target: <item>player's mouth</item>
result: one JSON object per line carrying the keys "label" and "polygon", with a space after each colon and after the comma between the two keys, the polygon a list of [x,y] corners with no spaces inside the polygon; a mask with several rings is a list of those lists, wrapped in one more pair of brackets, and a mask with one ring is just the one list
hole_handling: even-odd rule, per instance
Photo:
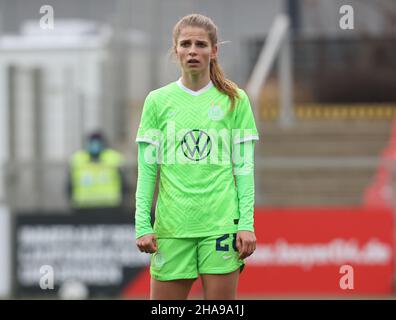
{"label": "player's mouth", "polygon": [[187,60],[187,62],[190,66],[191,65],[199,64],[199,60],[195,59],[191,59]]}

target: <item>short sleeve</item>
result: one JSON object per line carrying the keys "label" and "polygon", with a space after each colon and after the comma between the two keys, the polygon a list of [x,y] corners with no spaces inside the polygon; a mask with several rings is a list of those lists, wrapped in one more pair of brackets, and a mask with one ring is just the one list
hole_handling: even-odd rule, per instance
{"label": "short sleeve", "polygon": [[145,142],[159,146],[161,133],[158,127],[156,108],[155,101],[151,92],[146,98],[144,104],[140,122],[137,132],[136,138],[136,142]]}
{"label": "short sleeve", "polygon": [[243,143],[242,142],[254,140],[259,140],[259,136],[258,131],[256,126],[253,112],[250,103],[249,99],[246,93],[243,90],[239,89],[238,90],[240,97],[237,101],[235,111],[235,117],[232,135],[233,144]]}

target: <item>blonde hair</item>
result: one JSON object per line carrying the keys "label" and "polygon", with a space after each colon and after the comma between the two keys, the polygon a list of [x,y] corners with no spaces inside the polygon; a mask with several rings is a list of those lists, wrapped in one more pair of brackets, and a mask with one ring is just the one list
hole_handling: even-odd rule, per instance
{"label": "blonde hair", "polygon": [[[217,27],[214,23],[210,18],[200,14],[191,14],[184,17],[177,22],[173,29],[173,51],[174,53],[177,45],[177,40],[180,34],[182,29],[186,27],[198,27],[203,29],[207,32],[212,46],[216,45],[218,40],[217,37]],[[238,88],[236,84],[230,80],[226,79],[223,71],[216,58],[210,60],[210,78],[216,88],[221,92],[227,95],[231,101],[231,105],[230,112],[234,109],[235,105],[235,101],[239,96],[237,89]]]}

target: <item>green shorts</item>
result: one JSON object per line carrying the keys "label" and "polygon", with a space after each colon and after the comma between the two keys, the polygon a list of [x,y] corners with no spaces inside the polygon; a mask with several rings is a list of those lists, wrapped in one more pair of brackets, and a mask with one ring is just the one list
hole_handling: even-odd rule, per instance
{"label": "green shorts", "polygon": [[151,255],[150,273],[153,278],[162,281],[181,279],[190,279],[197,278],[199,274],[224,274],[232,272],[238,269],[242,270],[244,266],[244,261],[239,258],[239,254],[236,247],[236,234],[225,234],[220,235],[196,238],[157,238],[158,251]]}

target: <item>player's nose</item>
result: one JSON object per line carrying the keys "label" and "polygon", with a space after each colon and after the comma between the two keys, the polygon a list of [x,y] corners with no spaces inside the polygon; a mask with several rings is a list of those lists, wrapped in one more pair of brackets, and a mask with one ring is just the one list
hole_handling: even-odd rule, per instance
{"label": "player's nose", "polygon": [[191,45],[188,53],[190,56],[194,56],[197,55],[196,48],[197,47],[193,44],[194,45]]}

